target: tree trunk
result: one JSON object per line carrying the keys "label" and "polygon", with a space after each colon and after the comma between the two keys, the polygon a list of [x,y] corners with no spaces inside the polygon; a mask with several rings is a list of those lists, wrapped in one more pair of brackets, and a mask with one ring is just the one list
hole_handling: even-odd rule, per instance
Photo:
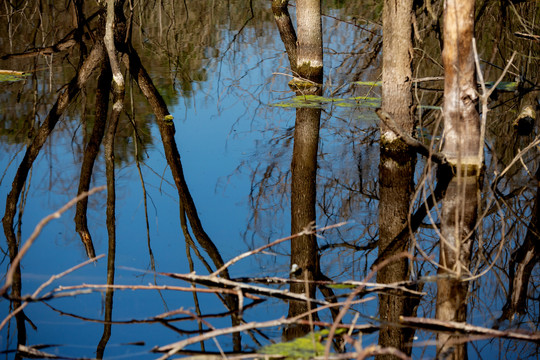
{"label": "tree trunk", "polygon": [[[468,273],[470,262],[474,228],[476,223],[477,215],[480,167],[482,160],[479,117],[476,107],[476,88],[474,54],[472,44],[474,29],[474,0],[448,0],[445,5],[444,16],[444,38],[443,61],[445,72],[445,88],[443,113],[444,119],[444,141],[443,152],[454,169],[456,174],[450,183],[442,203],[440,251],[436,316],[438,320],[464,322],[467,318],[467,306],[468,284],[462,281],[462,275]],[[456,359],[467,359],[467,344],[453,344],[455,337],[450,334],[439,333],[437,344],[437,352],[441,358]]]}
{"label": "tree trunk", "polygon": [[[414,121],[411,114],[412,98],[411,88],[412,80],[412,71],[411,67],[412,59],[412,0],[386,0],[383,9],[383,61],[382,84],[382,109],[391,116],[399,127],[405,132],[412,135],[414,128]],[[384,146],[396,139],[396,135],[381,123],[381,140]]]}
{"label": "tree trunk", "polygon": [[[298,108],[296,112],[296,118],[294,138],[293,155],[291,166],[292,179],[291,190],[291,233],[295,234],[314,224],[316,219],[316,188],[317,160],[321,109]],[[299,79],[295,79],[290,85],[298,90],[297,95],[306,94],[322,95],[323,67],[322,33],[321,20],[321,7],[320,0],[298,0],[297,5],[297,27],[298,31],[297,62],[296,67]],[[291,241],[291,268],[297,267],[298,271],[293,275],[306,283],[291,283],[290,292],[304,294],[314,299],[316,287],[311,283],[319,272],[318,253],[317,241],[314,235],[304,235]],[[284,338],[290,339],[304,335],[310,331],[310,326],[293,324],[284,330]],[[311,308],[311,304],[299,301],[290,301],[288,317],[294,317],[306,312]]]}
{"label": "tree trunk", "polygon": [[322,84],[323,68],[322,30],[321,15],[321,4],[320,0],[297,0],[297,39],[298,43],[297,52],[297,70],[300,83],[305,81],[312,82],[316,84]]}
{"label": "tree trunk", "polygon": [[[383,61],[382,84],[382,110],[387,113],[400,128],[409,135],[413,135],[414,121],[411,112],[412,100],[411,87],[412,37],[411,39],[412,0],[385,0],[383,11]],[[408,251],[409,236],[405,237],[389,251],[387,247],[402,230],[407,221],[413,185],[415,158],[403,141],[383,123],[381,123],[380,163],[379,170],[379,254],[390,256]],[[415,331],[397,326],[400,316],[409,316],[413,315],[414,301],[399,294],[380,294],[379,299],[379,312],[382,324],[379,334],[379,346],[384,347],[393,347],[407,354],[411,353],[410,343]],[[410,274],[408,258],[400,258],[378,270],[376,282],[389,283],[408,280]],[[394,359],[394,355],[379,355],[376,359]]]}
{"label": "tree trunk", "polygon": [[474,0],[448,0],[445,5],[444,18],[444,47],[442,55],[445,74],[444,95],[444,143],[443,152],[451,164],[456,164],[480,166],[482,161],[480,157],[480,128],[479,116],[476,107],[477,100],[474,55],[472,44],[474,32]]}

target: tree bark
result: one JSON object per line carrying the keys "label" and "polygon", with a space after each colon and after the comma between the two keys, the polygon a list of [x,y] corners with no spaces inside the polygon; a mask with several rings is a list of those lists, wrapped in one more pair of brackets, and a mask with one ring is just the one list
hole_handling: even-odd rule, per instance
{"label": "tree bark", "polygon": [[[412,0],[385,0],[383,10],[383,61],[382,84],[382,109],[392,117],[397,125],[407,134],[412,135],[414,128],[414,121],[411,114],[412,98],[411,88],[412,80],[412,24]],[[397,138],[397,134],[393,132],[383,123],[381,127],[381,141],[384,146],[388,146]]]}
{"label": "tree bark", "polygon": [[474,0],[448,0],[445,5],[443,30],[444,38],[444,48],[442,54],[445,74],[443,111],[444,115],[444,141],[443,152],[450,163],[467,165],[480,166],[482,162],[479,151],[481,142],[479,117],[476,107],[477,100],[474,56],[472,40],[474,35]]}
{"label": "tree bark", "polygon": [[320,0],[297,0],[297,32],[298,40],[297,55],[297,71],[301,83],[306,80],[318,84],[322,84],[323,68],[322,30],[321,15],[321,4]]}

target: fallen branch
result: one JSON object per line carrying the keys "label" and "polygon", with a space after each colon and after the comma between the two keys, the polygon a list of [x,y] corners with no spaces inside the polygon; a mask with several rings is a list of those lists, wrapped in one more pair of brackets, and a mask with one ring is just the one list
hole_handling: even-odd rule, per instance
{"label": "fallen branch", "polygon": [[[62,296],[64,291],[70,291],[82,289],[101,290],[111,289],[118,290],[165,290],[189,292],[212,293],[228,293],[233,295],[237,295],[237,291],[232,289],[209,289],[163,285],[155,285],[151,284],[147,285],[127,285],[105,284],[80,284],[82,285],[66,286],[59,286],[50,293],[34,301],[43,300],[49,300],[49,299]],[[254,300],[258,300],[261,298],[247,294],[246,297]]]}
{"label": "fallen branch", "polygon": [[193,273],[189,274],[167,273],[159,273],[162,275],[186,281],[192,282],[209,287],[216,287],[220,289],[235,289],[240,290],[245,293],[253,293],[288,300],[296,300],[307,301],[321,305],[333,305],[326,301],[315,299],[311,299],[302,294],[298,294],[290,292],[289,291],[257,286],[241,283],[211,275],[207,276],[197,275]]}
{"label": "fallen branch", "polygon": [[[386,290],[397,290],[411,295],[420,296],[427,295],[427,293],[413,290],[401,285],[402,282],[398,283],[393,283],[387,284],[358,281],[349,280],[341,282],[325,281],[309,281],[309,283],[319,286],[324,286],[337,289],[342,288],[354,288],[361,286],[369,289],[363,290],[366,292],[376,292]],[[236,278],[231,280],[243,283],[250,282],[270,284],[280,284],[301,283],[305,283],[305,280],[274,277],[264,277],[260,278]]]}
{"label": "fallen branch", "polygon": [[411,326],[428,330],[448,332],[455,332],[467,335],[473,334],[486,335],[491,337],[506,338],[540,343],[540,332],[529,333],[507,330],[503,331],[472,325],[466,323],[450,321],[446,321],[435,319],[411,317],[406,317],[400,316],[400,322],[402,325]]}

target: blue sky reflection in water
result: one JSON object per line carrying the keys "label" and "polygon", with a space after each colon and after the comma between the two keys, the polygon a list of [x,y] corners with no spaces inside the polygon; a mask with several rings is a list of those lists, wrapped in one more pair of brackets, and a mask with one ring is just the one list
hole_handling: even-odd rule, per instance
{"label": "blue sky reflection in water", "polygon": [[[275,105],[290,102],[293,95],[287,87],[289,66],[267,2],[255,1],[256,17],[243,28],[247,12],[231,23],[216,25],[216,41],[206,44],[185,38],[204,49],[205,58],[199,59],[202,70],[186,85],[181,83],[185,70],[172,59],[143,57],[143,62],[166,99],[175,121],[177,142],[187,183],[203,226],[225,260],[290,233],[289,184],[295,109]],[[322,114],[318,166],[318,222],[321,227],[349,219],[349,224],[340,229],[326,232],[318,246],[342,242],[363,246],[377,238],[377,218],[378,134],[372,106],[349,100],[356,96],[379,97],[378,86],[350,86],[351,81],[378,81],[378,26],[370,22],[365,32],[353,24],[363,17],[346,9],[327,9],[324,19],[325,95],[349,99],[343,102],[325,103]],[[61,206],[77,193],[82,141],[78,111],[74,111],[60,122],[34,164],[22,220],[21,240],[28,237],[39,220]],[[188,291],[122,290],[114,294],[113,320],[126,323],[113,325],[112,334],[105,351],[105,359],[157,358],[149,352],[152,347],[171,343],[185,337],[158,323],[134,323],[179,308],[195,312],[193,296]],[[103,320],[105,293],[94,292],[49,301],[50,305],[65,314],[60,314],[42,302],[30,304],[24,311],[37,327],[37,332],[28,326],[28,344],[54,344],[43,351],[65,356],[94,358],[104,324],[84,319]],[[158,129],[151,125],[152,143],[145,148],[141,166],[147,191],[151,244],[158,271],[184,273],[190,272],[183,235],[180,228],[178,195],[167,166]],[[150,267],[141,183],[132,156],[116,165],[116,227],[117,239],[115,285],[146,285],[155,281],[160,285],[185,286],[190,284],[153,274]],[[74,208],[60,218],[49,223],[22,262],[23,294],[30,293],[49,278],[85,260],[86,256],[73,222]],[[323,273],[337,280],[362,280],[377,249],[366,253],[338,249],[326,252],[321,263]],[[268,253],[242,260],[230,268],[231,276],[289,276],[288,244],[284,243]],[[105,191],[90,198],[89,224],[97,254],[107,254],[107,232],[105,226],[105,195]],[[6,142],[1,145],[0,166],[6,170],[0,188],[0,208],[5,209],[6,196],[25,147]],[[55,281],[50,287],[106,283],[106,258]],[[246,321],[276,319],[288,314],[284,302],[270,299],[243,314]],[[471,310],[469,317],[473,323],[487,327],[503,305],[504,295],[480,300],[492,302],[494,315]],[[199,294],[202,314],[220,313],[226,310],[213,294]],[[377,323],[377,301],[370,301],[356,308],[362,313],[358,323]],[[15,348],[15,327],[14,323],[0,331],[1,350]],[[105,167],[101,151],[94,169],[93,185],[105,185]],[[506,346],[502,343],[479,341],[477,347],[486,358]],[[434,299],[427,299],[419,316],[431,317],[434,311]],[[196,321],[171,323],[184,331],[197,331]],[[142,50],[140,42],[136,46],[140,53],[158,48],[149,34]],[[48,69],[38,75],[37,88],[48,89]],[[135,115],[154,124],[154,117],[144,105]],[[414,357],[432,356],[433,346],[414,349]],[[209,319],[216,328],[230,327],[231,319]],[[197,274],[208,274],[207,270],[191,250]],[[436,243],[436,236],[423,229],[424,244]],[[230,350],[231,336],[222,336],[218,341],[225,350]],[[363,345],[376,344],[377,334],[363,336]],[[264,332],[276,340],[280,340],[280,329],[274,328]],[[248,335],[242,334],[244,346],[257,348]],[[51,88],[53,92],[65,82],[56,78]],[[3,313],[8,313],[8,301],[3,299],[0,304]],[[215,343],[206,341],[206,350],[217,351]],[[437,98],[426,97],[426,105],[437,105]],[[8,93],[18,91],[15,85],[3,85]],[[421,340],[430,339],[431,333],[417,332]],[[517,358],[508,347],[506,357]],[[172,90],[170,78],[175,77],[176,88]],[[35,81],[29,78],[27,88],[32,88]],[[436,287],[429,282],[424,290]],[[122,145],[131,147],[130,138]],[[331,321],[326,313],[322,319]]]}
{"label": "blue sky reflection in water", "polygon": [[[273,144],[274,137],[294,125],[294,109],[285,109],[271,105],[293,95],[287,88],[288,64],[277,32],[271,23],[265,29],[269,32],[260,42],[254,30],[247,27],[242,33],[222,30],[219,57],[208,59],[206,65],[207,80],[194,83],[193,97],[175,100],[176,105],[168,104],[176,126],[176,138],[190,192],[195,201],[202,224],[226,260],[266,241],[289,235],[290,231],[287,194],[279,194],[280,200],[270,211],[272,215],[261,235],[249,230],[249,223],[253,213],[249,201],[253,171],[264,164],[269,153],[261,153],[261,148],[270,151],[283,143]],[[38,330],[28,329],[28,344],[55,344],[43,351],[74,357],[93,357],[103,330],[103,324],[72,317],[67,314],[98,320],[103,318],[104,293],[96,292],[50,301],[54,308],[65,313],[62,317],[46,305],[39,303],[28,306],[25,311]],[[69,125],[60,123],[35,163],[31,174],[30,187],[25,205],[21,238],[26,240],[40,219],[59,208],[76,194],[80,161],[72,136],[77,119],[69,118]],[[148,195],[151,244],[158,271],[185,273],[189,272],[183,237],[179,224],[178,196],[167,169],[158,130],[152,126],[153,145],[144,150],[148,155],[141,166]],[[124,163],[116,169],[117,191],[117,240],[115,284],[145,285],[154,282],[148,252],[141,184],[135,163]],[[85,260],[84,249],[73,227],[74,208],[48,224],[22,262],[23,294],[30,293],[49,278]],[[193,299],[190,293],[163,291],[163,298],[155,291],[116,291],[114,296],[113,321],[150,318],[166,311],[182,308],[194,311]],[[106,349],[106,358],[154,358],[147,349],[175,341],[179,336],[159,324],[125,324],[113,325],[111,338]],[[262,256],[263,260],[246,259],[230,268],[232,276],[288,276],[287,244],[278,253]],[[96,254],[107,254],[107,233],[105,227],[105,191],[91,197],[88,216]],[[47,290],[59,285],[102,284],[106,281],[106,258],[55,281]],[[7,191],[24,151],[11,160],[20,145],[4,145],[4,155],[0,159],[2,168],[8,168],[3,181],[0,205],[4,209]],[[244,315],[251,320],[268,320],[268,313],[278,318],[286,314],[286,307],[274,301]],[[202,313],[222,312],[225,308],[211,295],[200,294]],[[105,184],[103,157],[101,152],[96,164],[92,186]],[[5,348],[12,349],[15,343],[14,328],[5,327],[0,335]],[[280,172],[289,172],[291,146],[277,159]],[[147,64],[154,79],[170,76],[169,68]],[[156,277],[158,285],[186,285],[164,277]],[[213,322],[213,326],[224,327],[230,325],[230,318]],[[207,273],[203,266],[195,259],[197,273]],[[322,141],[331,142],[332,133],[327,133]],[[226,348],[229,340],[223,338],[219,342]],[[124,345],[141,341],[146,346]],[[2,306],[6,314],[8,302],[3,300]],[[206,349],[216,349],[209,342]],[[244,341],[250,343],[249,337],[243,335]],[[342,111],[344,117],[351,117],[346,111]],[[282,141],[290,139],[289,131]],[[195,331],[194,323],[187,327]]]}

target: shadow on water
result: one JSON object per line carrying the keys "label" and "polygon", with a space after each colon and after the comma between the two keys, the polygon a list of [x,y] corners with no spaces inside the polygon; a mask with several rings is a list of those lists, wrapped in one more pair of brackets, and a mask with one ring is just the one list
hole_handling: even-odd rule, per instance
{"label": "shadow on water", "polygon": [[[137,3],[122,1],[87,2],[77,0],[63,4],[5,3],[2,9],[0,52],[0,137],[2,174],[0,180],[4,237],[4,278],[0,337],[5,358],[168,358],[172,356],[245,357],[278,356],[292,358],[332,357],[427,358],[450,356],[464,358],[538,358],[538,301],[539,223],[538,101],[538,3],[529,1],[501,2],[476,1],[475,36],[484,85],[479,78],[478,95],[493,88],[488,101],[474,106],[486,120],[483,168],[473,172],[446,165],[447,143],[443,142],[443,2],[407,3],[413,10],[399,29],[398,15],[386,12],[391,1],[366,2],[254,0],[175,2],[165,0]],[[412,39],[411,47],[390,49],[387,36]],[[401,135],[398,147],[388,141],[388,130]],[[397,71],[403,58],[405,73]],[[493,85],[506,70],[502,83]],[[514,51],[513,65],[505,70]]]}

